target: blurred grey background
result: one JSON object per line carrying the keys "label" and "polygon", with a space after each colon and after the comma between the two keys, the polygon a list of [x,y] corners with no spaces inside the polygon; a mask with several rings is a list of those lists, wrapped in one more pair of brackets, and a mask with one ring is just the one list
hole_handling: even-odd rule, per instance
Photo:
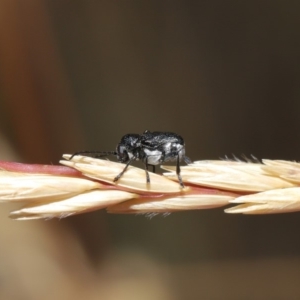
{"label": "blurred grey background", "polygon": [[[193,160],[223,158],[227,155],[253,155],[259,158],[300,160],[300,85],[300,2],[296,1],[107,1],[2,0],[0,7],[0,158],[31,163],[57,164],[62,154],[85,150],[114,150],[121,136],[127,133],[142,133],[145,129],[180,133],[185,139],[188,156]],[[10,207],[2,205],[1,209],[0,253],[0,299],[176,299],[300,299],[300,244],[298,230],[300,223],[299,214],[263,216],[247,216],[225,215],[222,209],[176,213],[166,218],[159,216],[150,220],[142,216],[124,215],[111,215],[101,211],[60,220],[23,222],[10,221],[6,218]]]}

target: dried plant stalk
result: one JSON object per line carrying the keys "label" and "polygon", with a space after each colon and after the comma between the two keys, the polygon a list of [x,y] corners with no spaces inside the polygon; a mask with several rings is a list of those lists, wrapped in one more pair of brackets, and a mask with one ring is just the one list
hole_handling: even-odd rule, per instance
{"label": "dried plant stalk", "polygon": [[263,163],[256,163],[237,161],[197,161],[181,168],[181,175],[186,187],[182,189],[177,181],[177,175],[173,166],[162,166],[167,172],[162,175],[150,173],[151,184],[147,184],[144,170],[130,166],[118,182],[114,182],[114,178],[124,169],[123,164],[77,155],[70,161],[70,155],[64,155],[61,164],[67,167],[55,166],[27,165],[14,163],[0,162],[0,202],[12,202],[21,201],[25,204],[21,209],[11,212],[10,217],[17,220],[26,220],[57,217],[59,218],[104,208],[111,213],[167,213],[186,210],[205,209],[214,208],[227,205],[231,203],[238,205],[225,209],[226,213],[261,214],[300,211],[300,163],[275,160],[263,160]]}

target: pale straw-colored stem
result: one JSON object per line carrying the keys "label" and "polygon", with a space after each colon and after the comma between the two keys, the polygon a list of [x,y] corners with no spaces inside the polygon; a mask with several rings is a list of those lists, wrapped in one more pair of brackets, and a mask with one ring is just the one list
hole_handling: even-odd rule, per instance
{"label": "pale straw-colored stem", "polygon": [[124,164],[117,163],[106,160],[76,155],[70,160],[71,155],[64,155],[61,164],[70,168],[51,166],[26,165],[18,164],[16,169],[14,163],[0,162],[0,202],[21,202],[25,205],[21,209],[11,212],[10,217],[19,220],[59,218],[104,208],[111,213],[167,213],[188,210],[217,208],[232,203],[238,205],[225,209],[226,213],[262,214],[300,211],[300,164],[293,162],[274,160],[263,160],[263,163],[253,163],[238,161],[197,161],[187,166],[181,166],[181,174],[186,187],[182,189],[177,181],[176,168],[172,166],[162,166],[167,172],[160,175],[150,173],[150,184],[146,182],[145,170],[131,166],[118,181],[114,183],[114,178],[123,170]]}

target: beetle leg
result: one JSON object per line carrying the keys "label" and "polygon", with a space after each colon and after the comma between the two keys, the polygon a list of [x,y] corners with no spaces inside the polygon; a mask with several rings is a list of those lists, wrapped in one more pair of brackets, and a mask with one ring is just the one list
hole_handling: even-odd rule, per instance
{"label": "beetle leg", "polygon": [[145,161],[145,165],[146,179],[147,184],[150,184],[150,178],[148,170],[148,165],[149,167],[148,162],[148,158],[146,157]]}
{"label": "beetle leg", "polygon": [[184,188],[184,186],[180,172],[180,159],[178,154],[177,158],[176,173],[181,187]]}
{"label": "beetle leg", "polygon": [[129,160],[124,168],[121,173],[120,173],[115,177],[113,181],[115,182],[119,180],[123,175],[126,171],[128,167],[131,163],[132,161],[136,159],[135,155],[134,157],[133,155]]}
{"label": "beetle leg", "polygon": [[191,164],[192,162],[190,158],[186,156],[183,156],[183,160],[184,160],[186,164]]}

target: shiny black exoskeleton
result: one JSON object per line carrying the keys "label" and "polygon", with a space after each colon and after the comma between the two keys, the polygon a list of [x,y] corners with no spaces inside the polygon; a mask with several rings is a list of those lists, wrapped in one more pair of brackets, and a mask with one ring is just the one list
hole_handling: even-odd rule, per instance
{"label": "shiny black exoskeleton", "polygon": [[70,160],[76,155],[87,154],[92,154],[93,157],[102,157],[110,155],[115,155],[118,161],[126,164],[122,172],[115,177],[114,181],[118,181],[125,172],[133,160],[142,160],[145,165],[147,183],[150,183],[148,171],[149,164],[153,167],[153,172],[155,172],[155,165],[159,165],[168,161],[176,161],[176,173],[181,187],[185,187],[184,186],[180,173],[180,161],[183,159],[187,164],[192,162],[185,154],[185,146],[183,138],[179,134],[168,132],[151,132],[147,130],[142,134],[127,134],[122,137],[120,142],[117,146],[116,151],[102,152],[104,151],[82,151],[74,153],[71,157]]}

